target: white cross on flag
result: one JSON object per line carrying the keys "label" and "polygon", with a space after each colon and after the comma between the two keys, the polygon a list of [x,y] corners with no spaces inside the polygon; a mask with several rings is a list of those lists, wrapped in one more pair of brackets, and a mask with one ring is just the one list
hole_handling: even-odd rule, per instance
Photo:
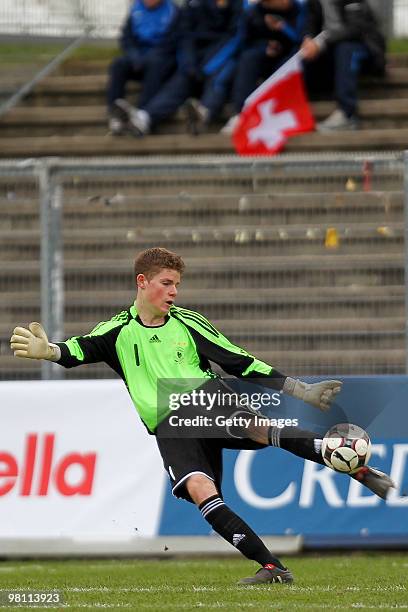
{"label": "white cross on flag", "polygon": [[300,54],[298,52],[284,64],[247,98],[232,136],[236,152],[241,155],[249,155],[276,154],[284,148],[287,138],[293,135],[313,130],[316,124],[309,105],[304,86]]}

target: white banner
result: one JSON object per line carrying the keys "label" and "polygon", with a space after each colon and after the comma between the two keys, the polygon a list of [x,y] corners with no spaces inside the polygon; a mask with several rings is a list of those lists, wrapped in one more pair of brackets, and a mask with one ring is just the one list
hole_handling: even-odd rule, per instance
{"label": "white banner", "polygon": [[4,382],[0,384],[0,538],[83,538],[99,540],[119,540],[127,537],[156,535],[159,523],[166,478],[154,437],[149,435],[142,424],[121,381],[106,381]]}

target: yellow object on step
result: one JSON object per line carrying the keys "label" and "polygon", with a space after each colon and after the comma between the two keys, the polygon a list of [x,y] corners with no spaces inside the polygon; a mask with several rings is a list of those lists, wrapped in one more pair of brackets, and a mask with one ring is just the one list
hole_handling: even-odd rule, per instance
{"label": "yellow object on step", "polygon": [[334,227],[330,227],[326,229],[325,242],[325,247],[328,248],[336,248],[339,246],[340,238],[339,240],[339,235],[337,229]]}

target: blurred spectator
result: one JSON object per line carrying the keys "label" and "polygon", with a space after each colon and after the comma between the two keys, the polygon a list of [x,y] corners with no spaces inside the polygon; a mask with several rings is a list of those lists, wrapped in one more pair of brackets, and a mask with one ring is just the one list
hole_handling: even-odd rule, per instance
{"label": "blurred spectator", "polygon": [[324,121],[317,126],[319,131],[349,130],[358,128],[358,98],[357,91],[359,74],[364,70],[382,76],[385,70],[385,40],[380,31],[374,14],[367,0],[309,0],[309,10],[305,31],[306,35],[302,44],[302,51],[305,61],[305,75],[309,90],[320,90],[323,84],[334,83],[334,95],[337,105],[336,110]]}
{"label": "blurred spectator", "polygon": [[244,48],[240,56],[233,84],[232,97],[232,102],[234,114],[221,131],[225,134],[231,134],[246,99],[256,88],[259,81],[269,76],[299,48],[304,27],[305,15],[307,4],[306,0],[260,0],[256,4],[249,7],[244,20]]}
{"label": "blurred spectator", "polygon": [[132,80],[141,81],[141,89],[138,104],[143,106],[158,92],[163,82],[169,77],[176,66],[176,46],[180,11],[171,0],[136,0],[132,6],[123,28],[120,43],[124,55],[114,60],[110,68],[107,97],[110,130],[114,134],[121,134],[126,129],[126,111],[130,105],[124,100],[127,81]]}
{"label": "blurred spectator", "polygon": [[129,111],[128,117],[136,134],[143,135],[149,133],[153,127],[176,112],[177,109],[193,96],[200,96],[200,102],[193,102],[189,105],[190,119],[205,125],[218,115],[223,106],[228,93],[235,64],[235,58],[239,49],[241,40],[240,26],[243,7],[242,0],[188,0],[182,11],[180,44],[178,52],[178,68],[175,74],[166,82],[157,95],[145,102],[139,103],[139,108]]}

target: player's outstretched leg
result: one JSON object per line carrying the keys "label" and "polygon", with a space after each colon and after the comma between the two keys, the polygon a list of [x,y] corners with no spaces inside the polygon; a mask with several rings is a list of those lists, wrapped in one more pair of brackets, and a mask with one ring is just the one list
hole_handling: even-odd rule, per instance
{"label": "player's outstretched leg", "polygon": [[[270,427],[268,434],[268,439],[271,446],[279,447],[288,451],[300,457],[325,465],[321,453],[322,439],[318,437],[315,433],[305,430],[296,430],[296,437],[294,437],[294,432],[293,428],[286,427],[281,429],[274,427]],[[369,466],[364,466],[350,476],[358,481],[365,486],[382,499],[386,499],[389,492],[395,485],[391,478],[383,472]]]}
{"label": "player's outstretched leg", "polygon": [[209,484],[208,480],[205,476],[197,474],[190,477],[185,485],[191,498],[198,507],[204,519],[211,525],[212,529],[237,549],[247,558],[262,565],[254,577],[241,579],[240,584],[287,583],[293,582],[293,575],[280,561],[277,557],[273,556],[259,537],[245,522],[226,505],[213,483]]}

